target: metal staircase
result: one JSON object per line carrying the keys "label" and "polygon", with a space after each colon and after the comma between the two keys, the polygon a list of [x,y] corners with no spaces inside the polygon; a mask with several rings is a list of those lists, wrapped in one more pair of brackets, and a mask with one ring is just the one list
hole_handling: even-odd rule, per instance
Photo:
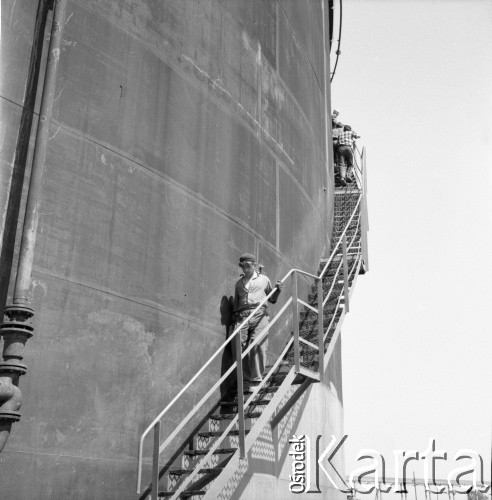
{"label": "metal staircase", "polygon": [[[190,381],[145,430],[140,439],[137,487],[140,500],[163,498],[225,499],[230,498],[237,483],[236,475],[247,468],[248,452],[268,422],[273,428],[278,424],[310,384],[322,380],[341,329],[342,322],[349,309],[349,300],[358,275],[368,271],[367,242],[367,224],[365,166],[365,155],[363,150],[357,160],[353,184],[335,191],[334,221],[331,253],[328,259],[322,259],[316,275],[296,269],[289,271],[282,281],[291,280],[291,294],[263,332],[245,351],[241,353],[241,343],[234,341],[242,325],[237,326],[232,334]],[[290,325],[283,350],[267,371],[262,382],[243,392],[242,363],[234,363],[193,408],[168,437],[161,443],[161,423],[168,412],[211,365],[229,344],[236,350],[236,359],[244,358],[253,347],[267,336],[280,317]],[[143,450],[145,439],[153,433],[152,470],[150,485],[142,491]],[[219,388],[234,371],[236,373],[238,396],[234,401],[216,400]],[[298,284],[301,279],[311,281],[311,290],[305,301],[298,297]],[[160,456],[180,439],[180,444],[171,456],[162,463]],[[198,414],[208,407],[208,411],[197,421]],[[186,439],[181,438],[183,431],[188,431]],[[192,421],[195,426],[189,431]]]}

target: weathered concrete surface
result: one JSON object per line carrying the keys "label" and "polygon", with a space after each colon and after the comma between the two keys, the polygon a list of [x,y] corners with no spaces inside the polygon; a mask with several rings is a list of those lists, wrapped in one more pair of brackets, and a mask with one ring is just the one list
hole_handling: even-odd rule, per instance
{"label": "weathered concrete surface", "polygon": [[[16,424],[2,459],[0,482],[9,499],[46,498],[134,499],[136,445],[140,431],[181,388],[225,338],[220,312],[221,299],[232,295],[240,252],[255,251],[272,281],[284,275],[292,266],[314,271],[330,241],[333,183],[326,170],[321,2],[310,0],[300,9],[295,1],[155,0],[69,0],[40,210],[32,289],[36,331],[26,348],[27,375],[20,380],[24,400],[21,423]],[[1,81],[1,137],[0,217],[4,221],[11,189],[12,159],[16,149],[38,5],[31,0],[7,0],[2,3],[2,56],[9,70]],[[165,432],[177,423],[220,372],[220,359],[163,424]],[[278,330],[271,341],[273,351],[283,344],[287,331]],[[333,376],[338,391],[340,374],[335,363]],[[5,289],[10,278],[10,267],[3,271]],[[22,223],[22,210],[11,224]]]}

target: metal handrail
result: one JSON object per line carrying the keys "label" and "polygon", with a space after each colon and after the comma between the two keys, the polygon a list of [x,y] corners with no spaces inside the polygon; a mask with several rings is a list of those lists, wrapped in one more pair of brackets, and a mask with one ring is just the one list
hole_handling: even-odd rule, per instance
{"label": "metal handrail", "polygon": [[331,253],[327,261],[323,270],[319,276],[319,278],[324,277],[324,274],[327,270],[331,261],[336,254],[338,249],[342,242],[343,237],[345,236],[354,216],[356,213],[360,205],[361,198],[360,197],[353,211],[351,216],[347,222],[345,228],[341,234],[337,243]]}
{"label": "metal handrail", "polygon": [[[354,145],[353,149],[354,153],[353,157],[354,159],[354,163],[357,168],[353,168],[354,172],[359,189],[363,189],[363,182],[362,163],[364,152],[364,148],[362,152],[358,149],[358,148],[355,142]],[[361,165],[360,166],[357,160],[358,158],[359,156],[360,160]],[[357,153],[358,157],[357,156],[355,153]]]}
{"label": "metal handrail", "polygon": [[[229,343],[234,340],[249,318],[245,318],[222,345],[217,349],[203,366],[149,425],[142,434],[139,442],[137,484],[137,494],[141,491],[142,468],[143,462],[143,446],[145,439],[152,430],[156,431],[157,425],[160,429],[160,422],[165,415],[200,376],[211,364]],[[194,407],[162,444],[157,447],[159,456],[164,450],[203,405],[218,388],[223,381],[239,366],[236,360],[232,365]],[[294,267],[280,280],[283,284],[289,277],[299,274],[318,281],[323,279],[329,266],[337,252],[348,229],[361,204],[361,195],[359,198],[345,227],[330,255],[321,273],[316,275]],[[267,336],[271,328],[294,300],[291,295],[280,310],[269,323],[259,336],[248,347],[241,355],[241,360],[260,342]],[[261,309],[276,291],[276,286],[249,314],[254,314]],[[357,229],[350,242],[350,246],[354,241]],[[327,296],[327,300],[333,288],[333,284]],[[295,338],[290,338],[289,347]],[[251,397],[246,403],[247,407],[252,399]],[[322,338],[325,339],[329,328]],[[204,463],[205,458],[199,463]],[[327,301],[323,301],[323,307]]]}
{"label": "metal handrail", "polygon": [[[354,233],[350,241],[347,245],[347,252],[351,248],[355,241],[358,235],[359,229],[361,227],[360,220],[360,216],[357,220],[357,225],[355,229]],[[334,279],[327,294],[323,302],[324,307],[330,297],[334,287],[336,283],[336,279]],[[340,260],[340,262],[335,273],[333,274],[334,278],[337,276],[344,261]],[[347,230],[349,228],[351,221],[346,225]],[[345,230],[341,235],[340,241],[345,234]],[[358,208],[359,204],[355,207]],[[360,252],[355,253],[358,255]]]}
{"label": "metal handrail", "polygon": [[[339,309],[343,295],[344,294],[339,294],[337,297],[337,302],[335,308],[335,312],[332,317],[330,323],[329,323],[323,338],[323,345],[329,333],[333,325],[333,324],[337,317],[336,311]],[[356,272],[357,266],[358,261],[355,261],[353,267],[352,265],[351,274]]]}
{"label": "metal handrail", "polygon": [[[217,449],[221,442],[238,421],[240,417],[239,411],[238,414],[234,417],[226,428],[211,447],[206,455],[196,464],[194,469],[181,484],[180,486],[171,499],[173,500],[179,497],[186,487],[194,478],[198,474],[200,469],[205,466],[215,450]],[[289,350],[294,340],[291,338],[272,367],[263,379],[263,383],[267,381],[274,373]],[[251,396],[246,402],[246,406],[252,403],[254,398],[258,393],[260,389],[259,385]]]}

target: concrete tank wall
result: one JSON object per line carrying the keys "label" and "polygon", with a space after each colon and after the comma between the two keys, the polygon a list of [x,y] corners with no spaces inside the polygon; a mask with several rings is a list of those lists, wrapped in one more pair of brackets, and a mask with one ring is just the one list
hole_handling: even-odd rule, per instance
{"label": "concrete tank wall", "polygon": [[[221,299],[231,296],[238,275],[237,258],[244,251],[255,252],[272,281],[283,276],[292,266],[315,271],[320,257],[327,253],[332,216],[333,180],[325,155],[325,96],[321,1],[251,0],[68,0],[43,187],[33,273],[32,299],[35,310],[35,336],[27,343],[25,360],[29,371],[19,382],[23,393],[22,420],[14,428],[2,458],[0,479],[9,499],[134,498],[136,448],[140,432],[189,379],[226,337],[220,311]],[[6,0],[2,2],[2,28],[1,129],[0,219],[2,223],[0,284],[6,295],[11,296],[22,214],[36,120],[30,109],[38,109],[51,13],[47,17],[46,34],[36,35],[43,9],[34,0]],[[220,366],[215,366],[163,424],[168,431],[192,406],[204,387],[217,378]],[[32,116],[31,147],[21,123]],[[278,331],[271,344],[273,350],[283,343],[287,331]],[[36,77],[36,55],[43,47],[39,83]],[[341,388],[340,372],[336,369],[333,378]]]}

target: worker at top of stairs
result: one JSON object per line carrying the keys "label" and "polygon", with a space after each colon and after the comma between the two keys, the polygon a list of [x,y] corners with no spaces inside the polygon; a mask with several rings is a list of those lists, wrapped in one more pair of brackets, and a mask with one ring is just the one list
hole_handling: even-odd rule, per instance
{"label": "worker at top of stairs", "polygon": [[346,186],[347,182],[353,182],[347,175],[348,169],[352,168],[354,159],[353,150],[355,139],[361,137],[352,130],[350,125],[344,125],[342,132],[338,133],[337,138],[338,145],[336,149],[336,164],[339,166],[340,176],[336,183],[341,186]]}

